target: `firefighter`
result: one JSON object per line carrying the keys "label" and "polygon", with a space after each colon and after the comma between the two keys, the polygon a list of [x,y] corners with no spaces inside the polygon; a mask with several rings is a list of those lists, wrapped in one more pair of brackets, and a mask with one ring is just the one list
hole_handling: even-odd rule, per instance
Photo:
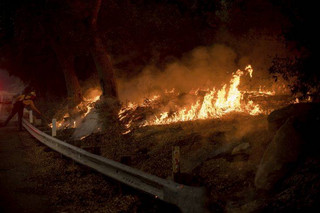
{"label": "firefighter", "polygon": [[36,93],[34,92],[32,92],[28,95],[22,95],[18,96],[13,106],[13,108],[10,114],[6,120],[1,126],[2,127],[7,125],[8,123],[17,112],[18,114],[18,119],[19,129],[21,132],[22,128],[22,120],[24,107],[29,107],[34,111],[38,113],[38,114],[42,116],[42,113],[35,107],[34,102],[33,102],[36,97]]}

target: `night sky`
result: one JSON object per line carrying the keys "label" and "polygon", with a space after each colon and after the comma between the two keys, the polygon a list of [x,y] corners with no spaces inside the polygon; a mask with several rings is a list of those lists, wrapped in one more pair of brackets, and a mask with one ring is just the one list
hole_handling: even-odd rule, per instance
{"label": "night sky", "polygon": [[[188,60],[188,56],[198,47],[211,47],[217,44],[230,48],[236,55],[230,63],[241,67],[244,60],[254,64],[260,73],[274,72],[287,77],[298,76],[300,80],[291,85],[295,92],[300,91],[304,92],[318,84],[319,75],[314,70],[315,32],[311,25],[314,21],[315,7],[311,4],[293,1],[253,0],[241,1],[213,1],[185,0],[133,1],[123,0],[121,1],[103,1],[98,18],[98,32],[112,60],[113,65],[116,71],[116,77],[122,81],[135,78],[143,73],[147,65],[155,66],[160,70],[165,70],[168,64]],[[13,75],[19,76],[23,81],[39,90],[44,94],[59,95],[65,94],[64,78],[55,53],[50,43],[50,39],[54,39],[70,50],[75,57],[75,68],[80,81],[84,81],[96,73],[93,61],[88,50],[90,46],[90,32],[88,28],[92,11],[92,3],[84,0],[71,0],[67,1],[55,0],[17,1],[3,0],[1,4],[1,23],[0,46],[1,62],[0,67]],[[47,88],[57,85],[61,85],[53,91]]]}

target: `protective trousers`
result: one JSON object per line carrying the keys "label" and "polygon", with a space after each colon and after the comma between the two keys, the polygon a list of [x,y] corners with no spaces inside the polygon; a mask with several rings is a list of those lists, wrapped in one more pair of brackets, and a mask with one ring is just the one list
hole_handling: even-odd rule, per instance
{"label": "protective trousers", "polygon": [[18,120],[19,130],[22,130],[22,121],[24,105],[22,101],[19,101],[15,103],[12,110],[10,114],[6,120],[3,125],[6,126],[8,123],[17,112],[18,114]]}

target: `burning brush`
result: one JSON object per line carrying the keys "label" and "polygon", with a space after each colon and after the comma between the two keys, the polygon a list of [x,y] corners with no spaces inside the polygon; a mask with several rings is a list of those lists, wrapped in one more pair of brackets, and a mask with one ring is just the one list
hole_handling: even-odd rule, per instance
{"label": "burning brush", "polygon": [[273,91],[263,91],[260,87],[259,91],[240,91],[239,88],[241,77],[248,74],[251,79],[253,75],[253,70],[251,65],[249,65],[243,70],[245,71],[239,70],[233,73],[229,85],[225,84],[218,90],[215,88],[198,88],[187,93],[181,93],[177,92],[173,89],[169,91],[167,90],[161,95],[155,95],[154,97],[146,99],[141,105],[130,102],[119,111],[119,118],[126,126],[128,130],[126,133],[130,132],[129,130],[138,127],[150,125],[161,125],[187,121],[219,118],[228,113],[233,112],[239,112],[246,113],[250,115],[256,115],[265,113],[261,106],[249,99],[253,96],[271,96],[276,93]]}
{"label": "burning brush", "polygon": [[[94,107],[96,102],[99,100],[101,93],[102,92],[98,89],[92,89],[87,92],[87,95],[82,99],[84,99],[81,103],[77,105],[75,109],[76,109],[78,116],[75,117],[77,118],[72,118],[69,114],[68,112],[64,114],[63,118],[60,120],[56,122],[57,128],[58,129],[76,128],[87,115],[91,112]],[[49,126],[52,128],[52,122]]]}

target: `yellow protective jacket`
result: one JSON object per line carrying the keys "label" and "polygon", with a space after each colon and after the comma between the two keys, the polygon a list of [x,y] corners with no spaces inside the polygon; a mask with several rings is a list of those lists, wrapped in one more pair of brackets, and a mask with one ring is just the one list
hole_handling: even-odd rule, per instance
{"label": "yellow protective jacket", "polygon": [[33,100],[31,100],[31,96],[27,95],[21,95],[17,97],[16,102],[21,102],[26,106],[30,106],[32,110],[36,111],[37,113],[41,114],[41,113],[35,106]]}

